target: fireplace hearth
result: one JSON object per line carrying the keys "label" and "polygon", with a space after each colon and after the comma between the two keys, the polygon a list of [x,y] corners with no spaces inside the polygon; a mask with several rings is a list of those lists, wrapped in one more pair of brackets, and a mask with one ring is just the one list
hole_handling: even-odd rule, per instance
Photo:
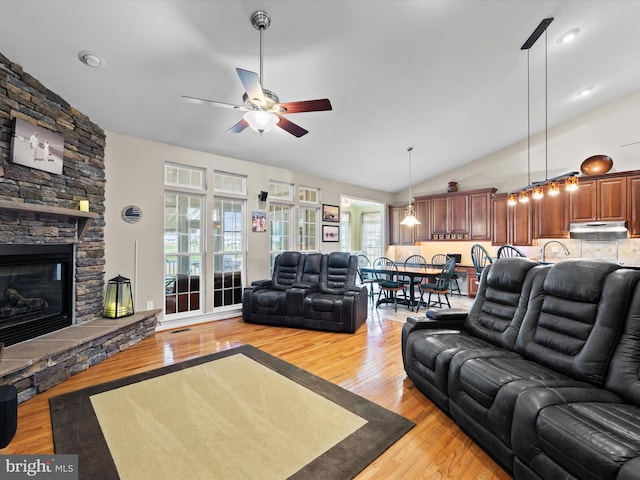
{"label": "fireplace hearth", "polygon": [[33,244],[29,245],[3,244],[0,247],[0,341],[9,346],[69,326],[73,323],[72,309],[74,278],[74,244]]}

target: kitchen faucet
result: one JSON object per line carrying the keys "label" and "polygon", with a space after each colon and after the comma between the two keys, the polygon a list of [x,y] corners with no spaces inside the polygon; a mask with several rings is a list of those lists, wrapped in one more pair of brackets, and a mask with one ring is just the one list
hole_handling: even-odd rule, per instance
{"label": "kitchen faucet", "polygon": [[541,262],[545,262],[545,255],[546,247],[550,244],[555,243],[561,245],[564,250],[565,255],[569,255],[570,253],[566,245],[562,242],[556,240],[552,240],[545,243],[542,249],[542,255]]}

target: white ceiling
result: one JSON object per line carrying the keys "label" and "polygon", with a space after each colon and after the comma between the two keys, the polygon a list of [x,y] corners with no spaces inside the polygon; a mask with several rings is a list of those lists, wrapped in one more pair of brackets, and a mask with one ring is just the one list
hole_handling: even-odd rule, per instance
{"label": "white ceiling", "polygon": [[[506,1],[478,0],[441,1],[287,0],[233,1],[71,1],[2,0],[1,52],[106,130],[289,169],[389,192],[401,191],[409,186],[407,146],[413,145],[413,184],[417,183],[527,138],[527,53],[519,49],[543,18],[556,17],[548,30],[548,127],[554,126],[640,89],[640,1]],[[238,67],[259,72],[259,34],[249,22],[252,11],[264,9],[272,16],[271,26],[264,34],[264,87],[277,93],[282,102],[322,98],[331,99],[333,111],[293,114],[287,117],[311,132],[299,139],[278,128],[261,136],[249,129],[237,135],[225,131],[240,119],[242,112],[183,102],[182,94],[240,105],[243,89],[234,69]],[[544,88],[544,35],[530,51],[531,134],[545,129]],[[80,50],[94,51],[107,61],[103,68],[91,69],[77,60]],[[574,27],[581,28],[577,39],[568,45],[558,45],[557,38]],[[595,88],[590,96],[578,99],[577,92],[588,85]]]}

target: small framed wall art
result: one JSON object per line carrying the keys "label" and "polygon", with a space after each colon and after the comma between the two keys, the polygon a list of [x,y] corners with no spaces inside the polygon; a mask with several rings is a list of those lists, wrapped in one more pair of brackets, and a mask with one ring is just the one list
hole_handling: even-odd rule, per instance
{"label": "small framed wall art", "polygon": [[340,238],[340,227],[332,225],[322,225],[322,242],[339,242]]}
{"label": "small framed wall art", "polygon": [[322,221],[327,222],[336,222],[336,223],[340,222],[340,207],[335,205],[323,204],[322,209]]}

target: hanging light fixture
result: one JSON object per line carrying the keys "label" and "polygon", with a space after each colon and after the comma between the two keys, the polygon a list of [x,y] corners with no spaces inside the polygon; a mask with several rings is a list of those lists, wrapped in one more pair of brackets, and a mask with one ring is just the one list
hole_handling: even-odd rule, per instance
{"label": "hanging light fixture", "polygon": [[411,153],[414,147],[410,146],[407,149],[409,156],[409,202],[406,208],[405,218],[400,222],[401,225],[410,226],[414,226],[422,223],[416,218],[416,214],[415,210],[413,206],[412,187],[411,164]]}
{"label": "hanging light fixture", "polygon": [[278,116],[265,110],[254,110],[245,113],[242,118],[249,124],[250,128],[259,133],[269,132],[280,120]]}
{"label": "hanging light fixture", "polygon": [[[542,199],[544,195],[543,187],[546,187],[548,195],[553,196],[560,194],[559,180],[565,179],[565,187],[567,191],[574,191],[578,189],[578,183],[577,172],[572,172],[548,179],[548,101],[547,46],[547,28],[553,20],[553,17],[542,20],[541,22],[522,46],[520,50],[527,50],[527,150],[528,172],[528,185],[520,189],[513,191],[508,197],[507,204],[513,206],[519,202],[524,203],[528,202],[530,197],[537,200]],[[530,174],[531,170],[530,165],[530,153],[531,149],[530,142],[531,137],[530,124],[530,59],[529,50],[543,33],[545,34],[545,70],[544,74],[545,80],[545,181],[531,183]],[[528,194],[531,189],[531,195]]]}

